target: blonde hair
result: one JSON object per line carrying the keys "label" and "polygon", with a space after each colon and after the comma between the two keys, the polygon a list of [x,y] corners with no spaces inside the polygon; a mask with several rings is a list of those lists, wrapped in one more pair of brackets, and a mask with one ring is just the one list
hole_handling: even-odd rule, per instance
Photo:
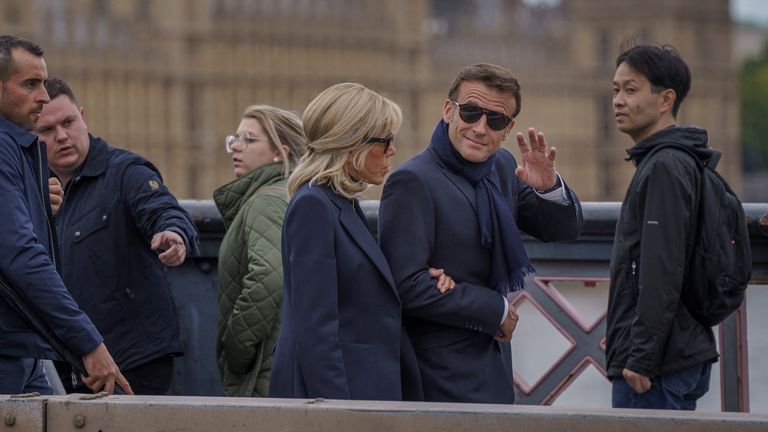
{"label": "blonde hair", "polygon": [[354,178],[347,172],[346,164],[352,154],[352,166],[361,171],[366,157],[372,146],[365,141],[371,137],[383,137],[398,132],[402,122],[402,112],[397,104],[360,84],[352,83],[339,83],[325,90],[308,105],[302,117],[305,133],[309,141],[308,150],[304,155],[288,181],[288,192],[290,197],[305,183],[327,185],[336,193],[350,199],[354,198],[366,189],[369,185],[363,181]]}
{"label": "blonde hair", "polygon": [[[300,118],[296,113],[267,105],[251,105],[244,110],[242,118],[252,118],[258,121],[264,132],[268,137],[271,148],[280,154],[283,164],[283,175],[286,179],[290,174],[291,166],[295,165],[305,153],[308,141],[304,133]],[[288,153],[283,147],[288,147]]]}

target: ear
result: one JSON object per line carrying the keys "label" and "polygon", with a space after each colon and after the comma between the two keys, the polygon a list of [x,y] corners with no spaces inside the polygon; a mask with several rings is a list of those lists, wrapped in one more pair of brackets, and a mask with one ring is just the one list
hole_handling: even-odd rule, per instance
{"label": "ear", "polygon": [[79,107],[79,112],[83,121],[86,131],[88,130],[87,123],[86,125],[85,118],[85,111],[83,106]]}
{"label": "ear", "polygon": [[444,105],[443,120],[446,124],[450,124],[451,117],[453,110],[454,105],[452,101],[450,99],[446,99]]}
{"label": "ear", "polygon": [[676,100],[676,92],[672,89],[662,89],[659,105],[660,113],[664,114],[665,113],[669,112],[671,115],[674,104]]}
{"label": "ear", "polygon": [[290,148],[286,145],[281,145],[281,146],[283,150],[285,155],[288,156],[290,155]]}

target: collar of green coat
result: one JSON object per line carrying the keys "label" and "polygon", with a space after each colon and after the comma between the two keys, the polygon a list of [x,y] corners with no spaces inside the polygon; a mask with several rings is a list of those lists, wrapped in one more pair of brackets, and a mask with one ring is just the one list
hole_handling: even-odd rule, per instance
{"label": "collar of green coat", "polygon": [[213,196],[214,201],[222,216],[225,226],[229,226],[244,203],[261,187],[273,184],[282,180],[283,163],[279,162],[260,167],[241,177],[215,190]]}

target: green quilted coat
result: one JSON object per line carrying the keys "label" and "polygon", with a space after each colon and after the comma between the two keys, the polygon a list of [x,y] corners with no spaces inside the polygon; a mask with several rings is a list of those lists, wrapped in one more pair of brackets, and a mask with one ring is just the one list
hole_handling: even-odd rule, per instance
{"label": "green quilted coat", "polygon": [[273,350],[278,335],[282,298],[283,276],[280,247],[282,226],[287,204],[286,181],[282,179],[282,163],[261,167],[242,177],[214,191],[214,200],[223,218],[226,230],[219,252],[219,286],[217,339],[216,343],[217,357],[226,395],[245,397],[256,396],[267,397]]}

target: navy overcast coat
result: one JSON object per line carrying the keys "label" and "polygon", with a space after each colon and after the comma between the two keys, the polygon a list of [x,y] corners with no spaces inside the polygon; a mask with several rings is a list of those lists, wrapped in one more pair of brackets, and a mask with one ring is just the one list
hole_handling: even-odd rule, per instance
{"label": "navy overcast coat", "polygon": [[[424,398],[428,401],[487,403],[514,403],[514,395],[509,344],[496,342],[493,337],[501,322],[504,310],[504,301],[500,293],[490,288],[491,260],[490,249],[481,246],[474,187],[464,178],[447,169],[431,150],[426,150],[400,166],[389,178],[384,188],[379,212],[379,236],[382,249],[391,266],[404,307],[406,328],[415,348],[423,381]],[[515,218],[519,229],[544,241],[573,239],[580,234],[582,215],[578,197],[565,185],[568,204],[555,203],[542,198],[515,176],[516,161],[508,151],[501,149],[496,154],[495,179]],[[431,286],[427,267],[441,268],[458,283],[456,287],[442,295]]]}
{"label": "navy overcast coat", "polygon": [[400,369],[401,341],[401,305],[390,270],[357,205],[322,185],[309,186],[305,184],[297,192],[289,203],[283,227],[282,248],[284,287],[282,323],[274,357],[270,386],[270,397],[384,400],[398,400],[402,398]]}

